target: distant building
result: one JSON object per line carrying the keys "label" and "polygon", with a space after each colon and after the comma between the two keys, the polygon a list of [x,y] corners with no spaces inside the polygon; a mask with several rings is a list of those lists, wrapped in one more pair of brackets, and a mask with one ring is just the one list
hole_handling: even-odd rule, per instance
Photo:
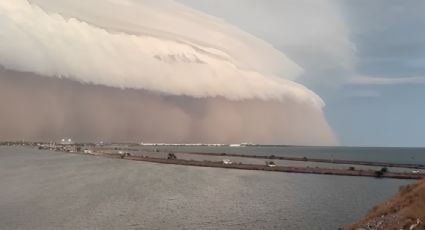
{"label": "distant building", "polygon": [[63,145],[70,145],[74,144],[73,140],[69,138],[67,139],[61,139],[60,144]]}

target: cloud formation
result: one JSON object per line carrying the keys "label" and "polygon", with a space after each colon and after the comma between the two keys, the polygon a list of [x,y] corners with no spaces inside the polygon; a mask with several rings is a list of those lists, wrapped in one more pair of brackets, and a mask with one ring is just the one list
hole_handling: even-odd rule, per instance
{"label": "cloud formation", "polygon": [[[38,73],[45,76],[58,76],[88,83],[100,84],[114,87],[146,89],[176,95],[184,95],[198,97],[210,97],[221,96],[234,100],[255,98],[266,99],[283,99],[288,96],[318,104],[322,103],[319,97],[301,85],[285,79],[294,78],[301,70],[297,65],[268,45],[226,24],[210,18],[204,19],[192,11],[182,12],[195,15],[203,27],[197,25],[196,35],[186,33],[174,34],[171,28],[156,27],[154,22],[149,24],[156,30],[151,35],[143,34],[144,30],[133,29],[132,33],[120,31],[111,32],[75,18],[66,18],[58,14],[47,13],[43,9],[24,0],[10,2],[0,2],[0,9],[2,13],[1,29],[2,44],[0,48],[0,63],[7,68]],[[139,4],[129,1],[123,5],[112,2],[108,4],[124,7],[138,7],[149,12],[157,10],[164,3]],[[220,40],[197,42],[203,31],[220,33]],[[158,15],[140,15],[139,20],[151,22],[150,18]],[[286,73],[281,77],[274,75],[280,71]],[[183,19],[179,27],[188,27]],[[179,6],[171,1],[167,7]],[[98,4],[101,2],[92,0]],[[207,32],[202,36],[208,36]],[[241,43],[233,47],[237,42]]]}
{"label": "cloud formation", "polygon": [[355,54],[356,48],[351,39],[351,32],[344,13],[344,5],[343,1],[327,0],[272,0],[268,1],[254,0],[179,0],[179,1],[216,16],[223,18],[249,32],[270,42],[304,69],[297,81],[317,89],[322,89],[321,94],[328,93],[330,88],[340,85],[354,72],[356,60]]}
{"label": "cloud formation", "polygon": [[[112,140],[139,139],[185,142],[199,141],[212,142],[248,141],[266,143],[285,143],[334,144],[335,139],[325,120],[321,109],[324,104],[321,98],[305,87],[293,81],[304,69],[267,43],[221,20],[188,8],[171,0],[156,1],[114,0],[61,1],[47,0],[0,1],[0,65],[4,67],[0,73],[4,103],[14,101],[22,106],[10,106],[9,114],[3,113],[0,125],[2,138],[25,136],[32,138],[40,137],[51,138],[67,134],[86,139],[103,136]],[[102,105],[105,110],[100,112],[90,108]],[[64,96],[56,88],[72,93]],[[25,88],[26,83],[37,87]],[[17,123],[12,120],[16,119],[23,123]],[[52,118],[44,121],[45,116]]]}

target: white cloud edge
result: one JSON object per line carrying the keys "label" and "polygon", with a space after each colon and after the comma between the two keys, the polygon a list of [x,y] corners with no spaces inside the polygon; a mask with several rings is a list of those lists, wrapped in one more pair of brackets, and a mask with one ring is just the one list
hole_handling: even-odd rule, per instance
{"label": "white cloud edge", "polygon": [[[110,33],[106,30],[76,19],[67,19],[58,14],[48,14],[42,9],[29,4],[24,0],[17,0],[13,3],[1,1],[0,6],[4,18],[0,20],[5,25],[2,36],[3,40],[3,46],[0,45],[0,65],[20,71],[28,71],[48,76],[60,76],[83,82],[126,88],[141,88],[178,95],[186,95],[198,97],[221,96],[234,100],[254,98],[266,99],[276,99],[295,98],[300,101],[312,103],[316,106],[324,106],[324,101],[312,91],[297,83],[259,72],[238,67],[239,62],[233,60],[231,54],[229,59],[225,61],[208,57],[204,57],[217,66],[208,66],[212,72],[218,71],[218,75],[213,75],[208,78],[199,79],[204,70],[200,72],[183,73],[184,66],[169,68],[169,65],[156,66],[148,74],[159,75],[157,70],[169,70],[159,82],[151,77],[141,81],[139,76],[140,72],[134,65],[129,65],[124,61],[120,63],[122,57],[113,60],[105,59],[107,53],[99,52],[95,48],[94,53],[90,53],[92,47],[88,46],[84,40],[80,41],[78,37],[72,37],[76,34],[84,35],[93,40],[103,37],[110,39],[108,46],[117,45],[116,49],[126,49],[131,50],[135,48],[124,44],[124,40],[135,42],[137,46],[144,46],[140,39],[151,40],[156,38],[138,36],[122,33]],[[164,53],[158,52],[162,58],[177,55],[194,55],[194,58],[202,55],[184,44],[180,47],[171,41],[161,40],[168,47],[173,47],[171,51],[165,48]],[[58,42],[68,45],[74,45],[85,52],[80,55],[73,49],[69,47],[52,47],[52,42],[49,38],[63,40]],[[167,75],[180,71],[181,76],[185,77],[188,82],[182,83],[181,79],[173,82],[173,78]],[[267,48],[259,46],[263,53],[275,55],[276,51],[271,46]],[[86,64],[92,62],[99,64],[102,68],[94,67],[89,65],[79,66],[80,59]],[[129,52],[129,56],[133,59],[138,57],[147,58],[136,53]],[[192,44],[203,50],[212,49],[198,44]],[[101,71],[119,62],[121,66],[112,66],[111,71]],[[284,65],[292,68],[293,63],[289,62]],[[22,39],[29,39],[26,41],[16,40],[16,36]],[[292,74],[298,71],[291,69],[287,69]],[[26,33],[28,37],[23,37],[21,33]],[[96,56],[96,60],[86,58]],[[159,50],[154,49],[152,56]],[[228,54],[224,51],[216,50],[221,53]],[[73,54],[68,56],[62,54],[64,53]],[[191,64],[192,70],[197,68]],[[234,87],[227,86],[230,82]],[[6,26],[11,22],[11,28]],[[44,31],[47,27],[51,31]],[[262,69],[267,69],[266,64]],[[35,38],[36,42],[30,41]],[[223,81],[218,83],[217,79]],[[60,31],[61,27],[65,31]],[[151,59],[148,63],[153,63]],[[4,42],[5,38],[8,43]]]}

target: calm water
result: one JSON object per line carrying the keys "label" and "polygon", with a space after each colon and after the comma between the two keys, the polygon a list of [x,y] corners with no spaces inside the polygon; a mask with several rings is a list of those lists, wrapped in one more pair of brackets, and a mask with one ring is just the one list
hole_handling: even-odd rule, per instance
{"label": "calm water", "polygon": [[200,152],[223,153],[234,153],[250,155],[263,155],[267,156],[271,155],[282,156],[291,156],[312,158],[335,159],[348,160],[371,161],[394,163],[402,163],[425,164],[425,148],[393,148],[371,147],[308,147],[286,146],[263,146],[259,147],[255,146],[239,147],[230,147],[226,146],[214,147],[203,146],[199,147],[173,146],[157,146],[153,147],[149,146],[141,146],[140,149],[149,150],[155,148],[166,151],[185,152]]}
{"label": "calm water", "polygon": [[0,147],[0,225],[2,230],[17,229],[153,229],[327,229],[336,229],[354,221],[362,216],[376,204],[382,202],[397,192],[399,187],[413,181],[389,179],[282,173],[166,165],[42,151],[25,148]]}

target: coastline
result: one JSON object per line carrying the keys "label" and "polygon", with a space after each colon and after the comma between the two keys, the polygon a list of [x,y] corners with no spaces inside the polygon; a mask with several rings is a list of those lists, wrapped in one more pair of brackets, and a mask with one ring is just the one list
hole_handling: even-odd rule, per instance
{"label": "coastline", "polygon": [[[420,180],[425,177],[425,173],[402,172],[396,172],[388,170],[387,167],[399,167],[409,169],[425,169],[425,165],[419,164],[401,164],[380,162],[327,159],[323,159],[300,157],[274,156],[247,155],[230,153],[209,153],[187,152],[176,152],[176,154],[183,154],[203,156],[222,157],[235,157],[270,160],[281,160],[307,162],[311,162],[328,163],[338,165],[354,165],[375,166],[384,167],[379,170],[367,169],[358,169],[354,167],[342,168],[333,168],[323,167],[276,165],[270,166],[266,164],[240,163],[242,162],[226,164],[224,162],[210,159],[197,160],[189,159],[183,159],[176,157],[172,159],[165,157],[152,156],[149,152],[138,151],[137,154],[131,153],[132,149],[126,148],[114,148],[96,147],[93,145],[75,144],[67,145],[46,145],[38,143],[15,144],[13,145],[36,148],[41,150],[61,152],[64,153],[88,155],[98,156],[119,159],[164,164],[168,164],[188,166],[217,168],[241,170],[250,170],[274,172],[314,174],[346,176],[404,179]],[[166,152],[157,152],[153,154],[166,154]]]}
{"label": "coastline", "polygon": [[[122,157],[119,155],[113,155],[109,154],[104,156],[123,159],[127,160],[142,161],[154,163],[169,164],[189,166],[205,167],[220,168],[228,169],[251,170],[256,170],[276,172],[296,173],[313,174],[337,175],[342,176],[352,176],[373,177],[377,177],[374,170],[360,170],[338,169],[321,168],[305,167],[292,167],[280,166],[270,167],[266,165],[244,164],[223,164],[222,162],[204,161],[185,160],[179,159],[168,159],[148,157],[126,156]],[[388,172],[378,177],[381,178],[408,179],[413,179],[415,180],[422,179],[425,175],[421,174]]]}
{"label": "coastline", "polygon": [[356,222],[343,228],[345,230],[374,229],[378,230],[395,229],[403,229],[418,230],[425,229],[425,205],[425,178],[415,183],[400,187],[398,194],[397,194],[387,201],[380,204],[371,209],[367,215]]}
{"label": "coastline", "polygon": [[383,162],[361,161],[348,160],[328,159],[321,159],[315,158],[297,157],[277,156],[271,155],[269,156],[255,155],[231,154],[233,153],[212,153],[190,152],[184,152],[184,154],[202,155],[209,156],[225,156],[234,157],[253,158],[260,159],[277,160],[298,161],[307,162],[330,163],[336,164],[359,165],[371,166],[388,167],[396,167],[416,169],[425,169],[425,164],[409,164],[391,163]]}

